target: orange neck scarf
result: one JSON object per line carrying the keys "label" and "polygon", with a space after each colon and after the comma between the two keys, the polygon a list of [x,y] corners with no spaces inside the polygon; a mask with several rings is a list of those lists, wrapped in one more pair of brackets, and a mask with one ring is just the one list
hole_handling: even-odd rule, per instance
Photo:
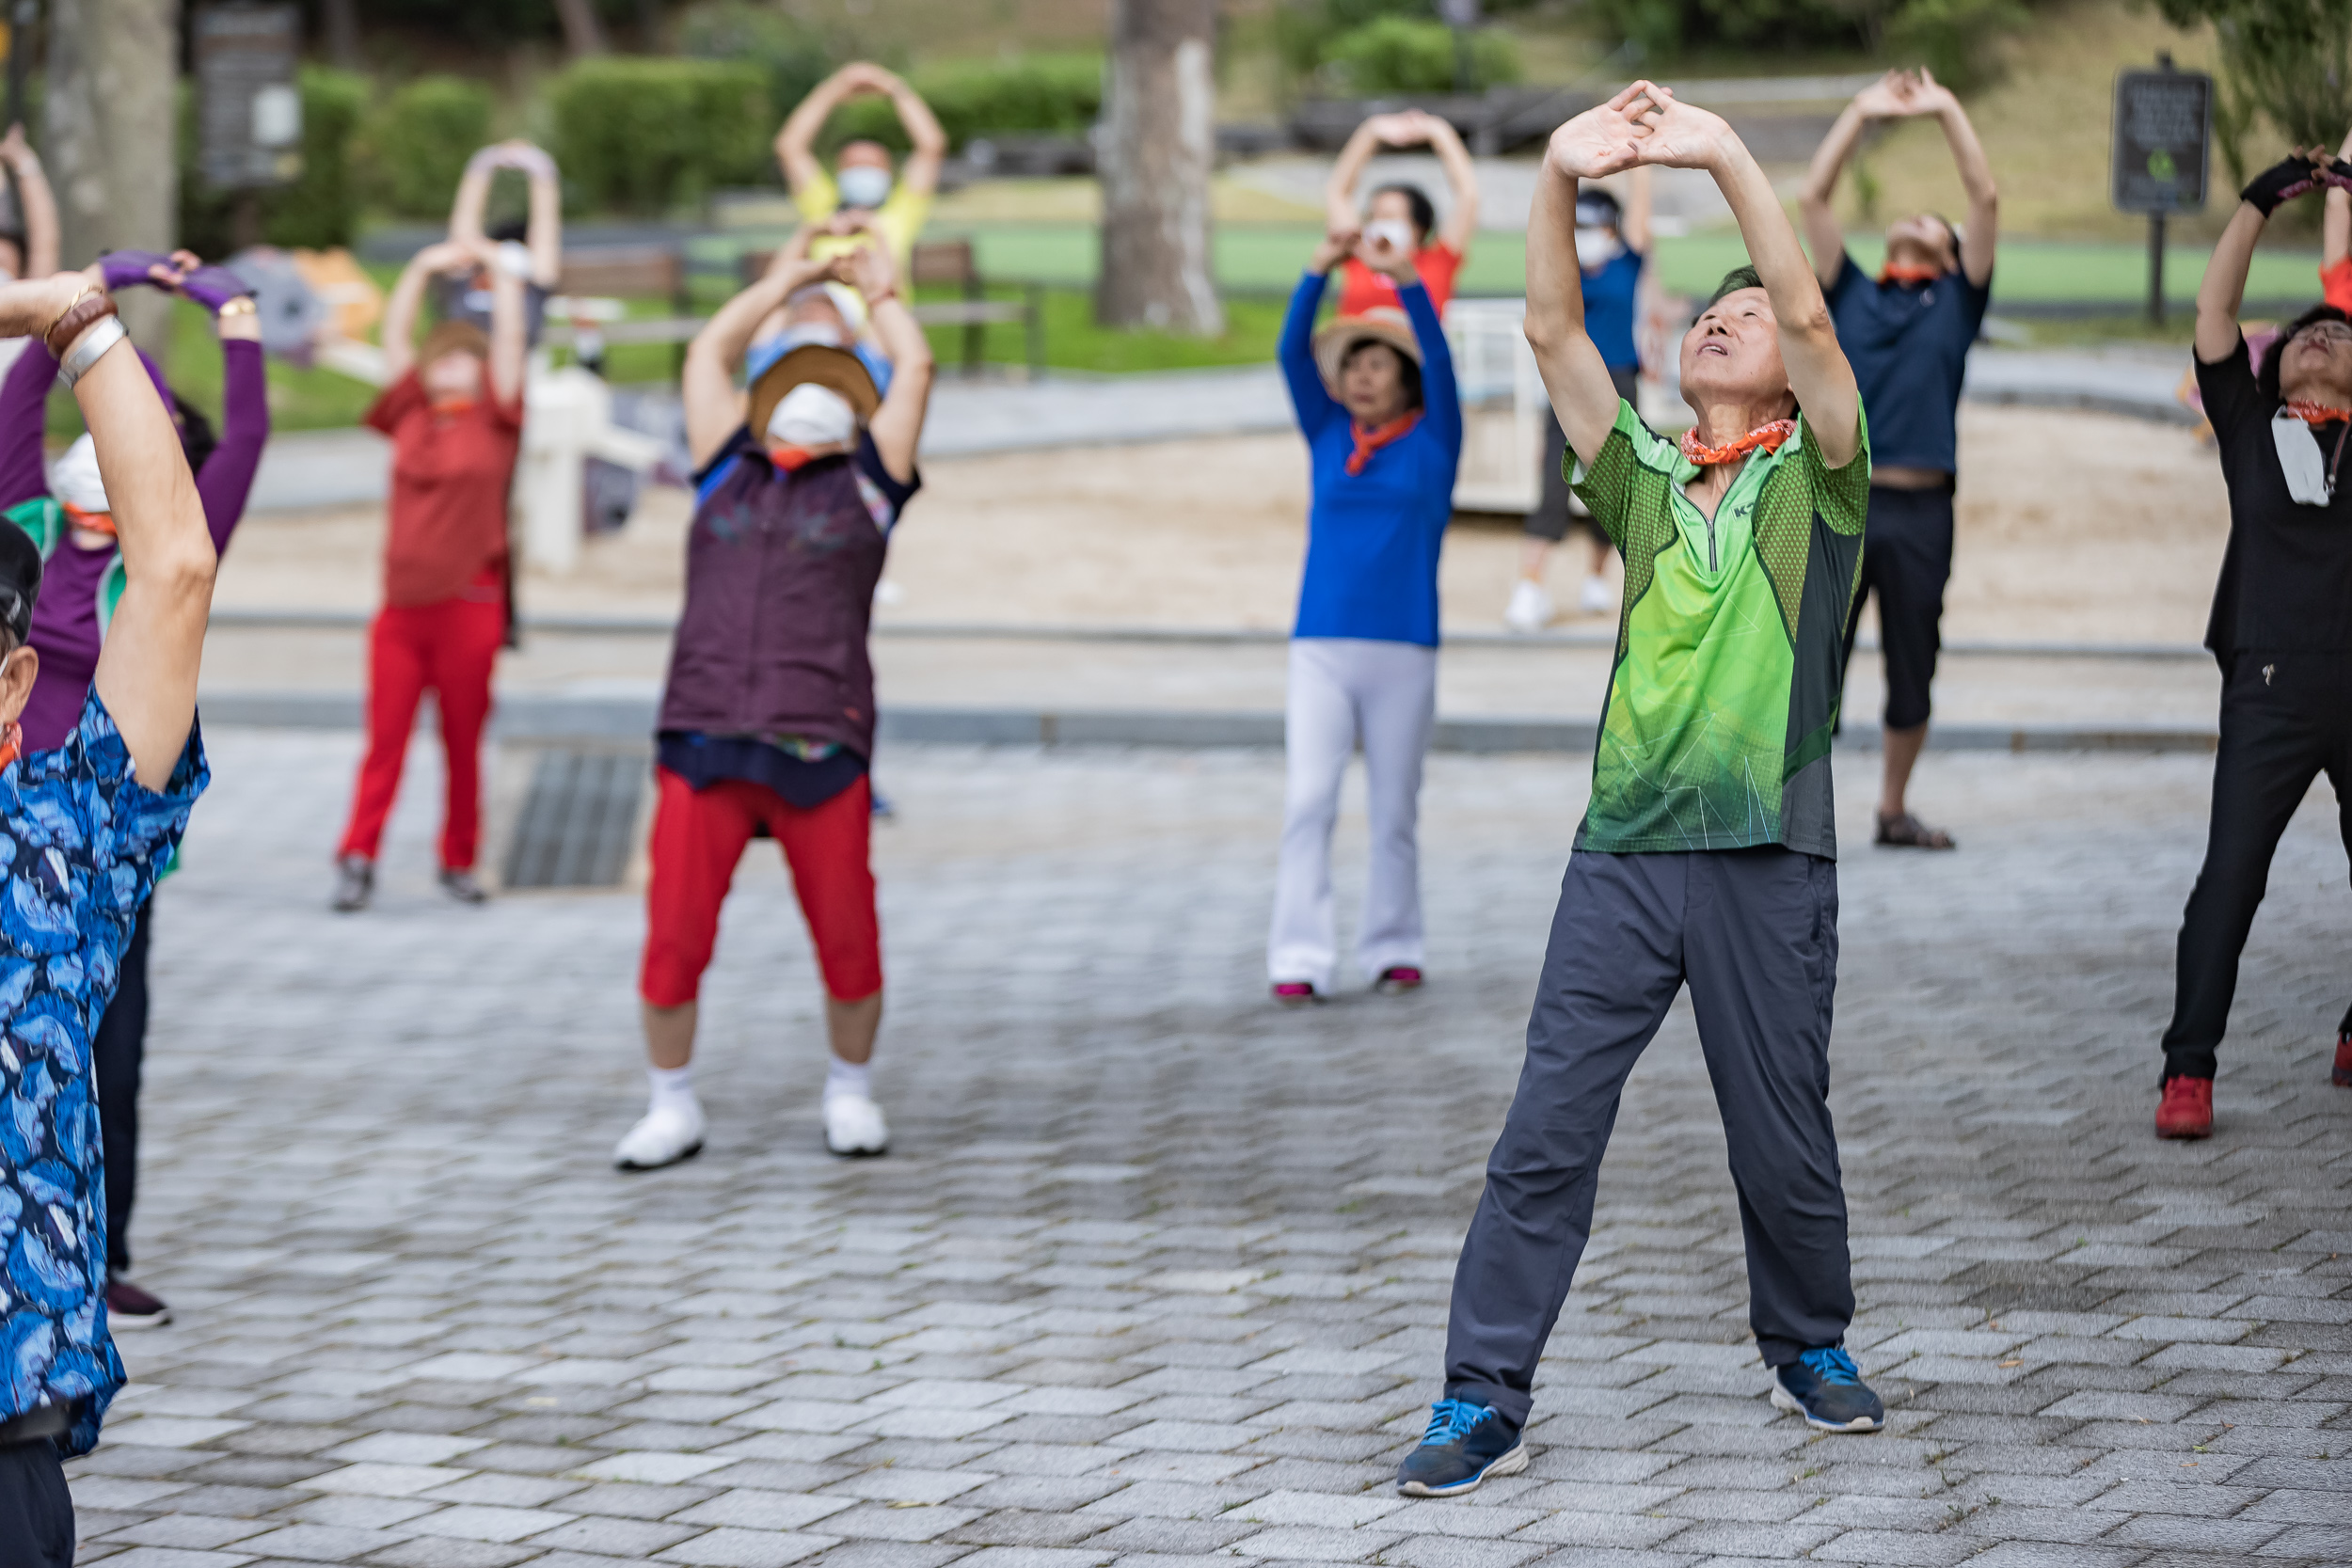
{"label": "orange neck scarf", "polygon": [[773,467],[787,473],[793,473],[814,460],[818,454],[799,446],[778,443],[768,446],[767,453]]}
{"label": "orange neck scarf", "polygon": [[116,537],[118,531],[110,513],[90,512],[69,502],[61,502],[60,507],[70,519],[73,527]]}
{"label": "orange neck scarf", "polygon": [[0,727],[0,769],[4,769],[20,760],[23,754],[23,735],[21,723],[10,721]]}
{"label": "orange neck scarf", "polygon": [[1700,442],[1694,429],[1685,432],[1680,438],[1680,450],[1687,459],[1702,468],[1735,461],[1758,449],[1767,452],[1774,451],[1795,433],[1796,421],[1792,419],[1784,419],[1768,423],[1719,447],[1707,447]]}
{"label": "orange neck scarf", "polygon": [[1942,270],[1933,266],[1888,264],[1883,267],[1878,280],[1883,284],[1913,285],[1931,283],[1943,276]]}
{"label": "orange neck scarf", "polygon": [[1354,447],[1344,465],[1345,472],[1352,476],[1360,474],[1375,451],[1406,436],[1415,427],[1422,416],[1422,410],[1413,410],[1382,425],[1371,427],[1351,420]]}
{"label": "orange neck scarf", "polygon": [[431,403],[430,410],[437,417],[450,419],[462,417],[470,412],[475,405],[476,400],[469,398],[453,398]]}
{"label": "orange neck scarf", "polygon": [[2330,422],[2352,420],[2352,410],[2328,406],[2303,400],[2292,400],[2284,404],[2286,411],[2310,425],[2315,426]]}

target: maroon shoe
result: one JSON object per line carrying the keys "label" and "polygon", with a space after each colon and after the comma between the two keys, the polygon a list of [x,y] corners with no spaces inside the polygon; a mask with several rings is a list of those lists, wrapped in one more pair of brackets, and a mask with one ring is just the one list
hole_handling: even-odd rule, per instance
{"label": "maroon shoe", "polygon": [[1273,999],[1280,1006],[1290,1008],[1304,1006],[1323,1000],[1311,984],[1302,981],[1275,983],[1271,989]]}
{"label": "maroon shoe", "polygon": [[153,1294],[119,1276],[110,1276],[105,1291],[105,1301],[110,1327],[117,1330],[161,1326],[171,1322],[171,1313],[167,1304]]}
{"label": "maroon shoe", "polygon": [[1375,990],[1382,994],[1393,995],[1406,993],[1419,989],[1425,981],[1421,968],[1409,965],[1395,965],[1383,970],[1375,983]]}
{"label": "maroon shoe", "polygon": [[2352,1088],[2352,1021],[2347,1021],[2346,1026],[2341,1029],[2336,1048],[2331,1076],[2333,1084],[2338,1086]]}
{"label": "maroon shoe", "polygon": [[2156,1114],[2155,1130],[2159,1139],[2191,1140],[2210,1137],[2213,1126],[2212,1099],[2213,1080],[2176,1075],[2164,1083],[2162,1101]]}

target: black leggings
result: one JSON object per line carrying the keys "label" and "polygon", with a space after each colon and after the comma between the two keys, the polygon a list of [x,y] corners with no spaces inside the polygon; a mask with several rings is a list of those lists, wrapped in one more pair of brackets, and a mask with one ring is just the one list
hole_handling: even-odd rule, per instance
{"label": "black leggings", "polygon": [[139,911],[134,934],[119,958],[118,988],[96,1030],[93,1052],[102,1132],[109,1274],[127,1274],[131,1263],[128,1238],[135,1194],[138,1158],[138,1107],[149,1012],[148,962],[153,902],[152,895]]}
{"label": "black leggings", "polygon": [[72,1568],[75,1551],[73,1505],[58,1451],[51,1438],[0,1446],[0,1568]]}
{"label": "black leggings", "polygon": [[[2235,989],[2240,957],[2265,889],[2278,841],[2318,774],[2325,770],[2337,793],[2342,836],[2352,849],[2352,653],[2281,653],[2240,651],[2226,671],[2206,856],[2188,901],[2179,940],[2175,1013],[2163,1039],[2166,1077],[2213,1078]],[[2352,1011],[2342,1025],[2352,1029]]]}

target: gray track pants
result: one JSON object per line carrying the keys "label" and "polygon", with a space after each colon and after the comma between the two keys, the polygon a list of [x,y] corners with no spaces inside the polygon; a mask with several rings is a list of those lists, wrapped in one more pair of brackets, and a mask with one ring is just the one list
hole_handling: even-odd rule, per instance
{"label": "gray track pants", "polygon": [[1597,1175],[1627,1077],[1686,980],[1725,1132],[1746,1245],[1753,1328],[1767,1366],[1788,1365],[1805,1349],[1839,1342],[1854,1312],[1841,1175],[1826,1093],[1837,946],[1836,863],[1783,847],[1641,855],[1575,852],[1568,866],[1528,1031],[1526,1062],[1456,1270],[1449,1327],[1445,1394],[1489,1405],[1523,1424],[1536,1366],[1590,1234]]}

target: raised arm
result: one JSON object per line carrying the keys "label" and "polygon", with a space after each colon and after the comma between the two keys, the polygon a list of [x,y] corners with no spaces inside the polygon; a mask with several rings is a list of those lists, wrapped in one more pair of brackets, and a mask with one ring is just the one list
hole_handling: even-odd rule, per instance
{"label": "raised arm", "polygon": [[422,248],[406,263],[388,298],[379,329],[387,384],[397,382],[415,368],[415,331],[426,286],[434,276],[469,269],[475,264],[475,252],[463,244],[454,241],[433,244]]}
{"label": "raised arm", "polygon": [[[63,357],[85,367],[72,390],[95,449],[127,579],[96,670],[96,686],[128,748],[138,781],[151,790],[166,787],[178,763],[193,722],[199,669],[216,560],[175,428],[118,319],[108,313],[74,332]],[[75,273],[0,287],[0,337],[46,334],[80,298],[103,296],[88,274]]]}
{"label": "raised arm", "polygon": [[[2322,225],[2322,272],[2352,259],[2352,192],[2331,186],[2326,193]],[[2352,161],[2352,135],[2348,135],[2336,154],[2340,162]]]}
{"label": "raised arm", "polygon": [[872,68],[910,139],[912,150],[901,168],[899,185],[926,198],[935,194],[949,147],[947,135],[925,100],[905,80],[895,73],[878,67]]}
{"label": "raised arm", "polygon": [[1360,226],[1357,188],[1372,158],[1392,134],[1401,134],[1403,116],[1391,114],[1371,116],[1362,120],[1347,139],[1327,180],[1326,189],[1327,229],[1333,233],[1351,232]]}
{"label": "raised arm", "polygon": [[1646,166],[1637,166],[1628,176],[1628,199],[1623,203],[1620,232],[1627,248],[1645,258],[1651,250],[1654,238],[1654,195],[1652,170]]}
{"label": "raised arm", "polygon": [[60,223],[55,197],[39,156],[25,140],[22,125],[11,125],[5,138],[0,138],[0,157],[15,179],[25,235],[24,262],[27,278],[48,277],[60,266]]}
{"label": "raised arm", "polygon": [[2216,363],[2233,354],[2241,339],[2238,318],[2253,251],[2268,220],[2278,207],[2325,184],[2339,188],[2352,182],[2352,167],[2330,159],[2323,148],[2296,150],[2252,179],[2241,193],[2241,202],[2226,227],[2205,268],[2198,292],[2194,348],[2199,361]]}
{"label": "raised arm", "polygon": [[1845,260],[1844,237],[1834,210],[1834,195],[1837,182],[1870,120],[1902,113],[1902,93],[1910,79],[1902,71],[1891,71],[1854,98],[1838,116],[1814,155],[1800,195],[1799,207],[1815,275],[1823,289],[1834,286]]}
{"label": "raised arm", "polygon": [[8,508],[49,493],[44,461],[45,401],[57,373],[57,361],[41,343],[26,343],[0,381],[0,508]]}
{"label": "raised arm", "polygon": [[933,377],[933,359],[928,338],[899,295],[897,264],[888,244],[866,224],[867,243],[842,258],[848,279],[863,295],[868,308],[870,326],[891,362],[891,383],[867,428],[885,468],[901,483],[912,480]]}
{"label": "raised arm", "polygon": [[215,549],[222,550],[241,518],[271,428],[259,319],[248,288],[225,267],[206,266],[190,251],[175,251],[165,270],[174,293],[214,314],[224,367],[223,420],[217,442],[195,479]]}
{"label": "raised arm", "polygon": [[512,168],[523,174],[530,184],[525,244],[531,255],[531,281],[545,289],[554,289],[560,279],[562,248],[561,186],[557,167],[551,156],[527,140],[515,138],[478,150],[469,160],[453,201],[450,224],[450,239],[468,246],[487,240],[483,222],[492,183],[499,168]]}
{"label": "raised arm", "polygon": [[1402,277],[1391,273],[1422,353],[1423,416],[1441,442],[1458,457],[1464,439],[1464,422],[1450,347],[1435,307],[1425,288],[1408,267]]}
{"label": "raised arm", "polygon": [[1311,257],[1308,268],[1295,288],[1278,341],[1278,358],[1300,429],[1311,439],[1333,419],[1346,416],[1323,381],[1311,348],[1315,320],[1327,286],[1327,274],[1355,248],[1359,231],[1352,218],[1347,227],[1328,232]]}
{"label": "raised arm", "polygon": [[1772,302],[1780,349],[1791,387],[1827,468],[1843,468],[1861,450],[1860,402],[1855,377],[1841,348],[1819,281],[1767,176],[1738,136],[1719,116],[1677,102],[1666,88],[1643,84],[1655,109],[1644,117],[1650,133],[1640,144],[1643,163],[1708,169],[1734,213],[1750,258]]}
{"label": "raised arm", "polygon": [[1998,219],[1997,190],[1988,158],[1961,103],[1949,89],[1936,83],[1931,72],[1922,68],[1908,101],[1908,112],[1920,115],[1932,114],[1938,119],[1949,148],[1966,198],[1967,214],[1959,247],[1962,268],[1969,282],[1981,290],[1990,280],[1995,262]]}
{"label": "raised arm", "polygon": [[1601,178],[1634,166],[1642,130],[1643,84],[1636,83],[1555,130],[1537,174],[1526,241],[1527,306],[1523,327],[1568,446],[1587,464],[1597,459],[1617,420],[1620,399],[1604,358],[1587,333],[1581,270],[1575,246],[1575,208],[1579,181]]}
{"label": "raised arm", "polygon": [[469,245],[486,240],[484,221],[489,194],[497,169],[501,166],[501,147],[494,145],[477,150],[468,160],[453,198],[447,233],[453,243]]}
{"label": "raised arm", "polygon": [[512,406],[519,403],[523,392],[528,329],[522,280],[499,263],[496,247],[485,243],[475,252],[474,260],[491,277],[491,300],[487,373],[490,394],[498,404]]}
{"label": "raised arm", "polygon": [[1441,242],[1465,260],[1476,232],[1480,198],[1479,184],[1474,162],[1457,132],[1446,119],[1422,111],[1412,111],[1409,116],[1416,129],[1440,162],[1454,198],[1440,235]]}
{"label": "raised arm", "polygon": [[790,189],[797,195],[804,186],[824,178],[824,170],[815,152],[815,144],[827,119],[839,105],[860,91],[876,90],[872,78],[874,68],[860,61],[844,66],[815,87],[788,115],[775,138],[774,150]]}
{"label": "raised arm", "polygon": [[[680,382],[691,460],[699,467],[718,452],[743,420],[743,396],[733,381],[733,371],[741,361],[760,323],[780,308],[791,294],[808,284],[836,278],[846,256],[810,261],[803,253],[788,261],[780,257],[762,278],[737,293],[707,322],[689,344]],[[795,241],[805,247],[805,232]]]}

